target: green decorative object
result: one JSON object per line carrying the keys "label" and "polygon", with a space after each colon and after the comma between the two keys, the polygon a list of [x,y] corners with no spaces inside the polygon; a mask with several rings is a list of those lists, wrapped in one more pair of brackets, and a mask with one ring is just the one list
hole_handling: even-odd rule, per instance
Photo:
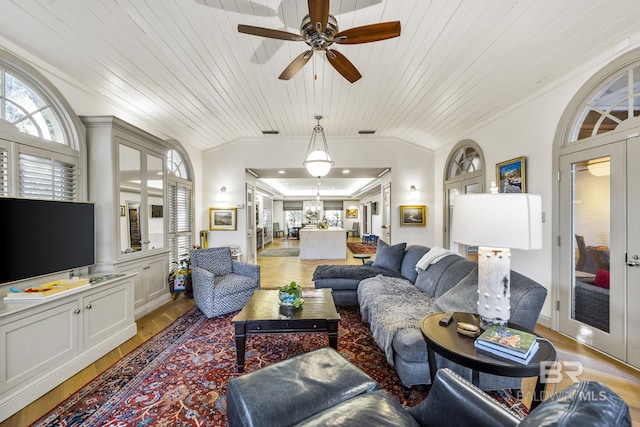
{"label": "green decorative object", "polygon": [[289,284],[278,288],[279,292],[279,296],[280,302],[282,306],[292,306],[298,308],[302,305],[303,301],[301,297],[302,290],[301,286],[294,282],[290,282]]}

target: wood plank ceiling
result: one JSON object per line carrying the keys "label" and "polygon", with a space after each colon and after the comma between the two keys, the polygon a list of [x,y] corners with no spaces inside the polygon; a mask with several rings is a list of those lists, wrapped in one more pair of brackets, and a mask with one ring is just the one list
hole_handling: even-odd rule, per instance
{"label": "wood plank ceiling", "polygon": [[357,137],[359,130],[376,130],[375,137],[392,137],[433,150],[463,137],[475,126],[494,117],[542,87],[553,82],[597,56],[613,51],[615,45],[640,31],[640,3],[635,0],[430,0],[332,0],[330,9],[341,29],[386,21],[402,21],[401,37],[375,43],[333,46],[350,59],[364,77],[352,85],[332,69],[320,52],[290,81],[277,80],[280,72],[308,46],[301,42],[273,40],[237,33],[238,23],[297,32],[307,9],[305,0],[1,0],[0,43],[78,91],[70,99],[77,114],[96,114],[85,93],[96,95],[119,116],[155,133],[205,150],[242,138],[261,138],[263,130],[278,130],[283,137],[308,137],[316,114],[321,114],[327,136]]}

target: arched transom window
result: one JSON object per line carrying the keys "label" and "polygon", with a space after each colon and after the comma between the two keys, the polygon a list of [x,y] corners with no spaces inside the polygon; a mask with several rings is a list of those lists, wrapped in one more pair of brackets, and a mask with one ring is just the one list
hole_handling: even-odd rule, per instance
{"label": "arched transom window", "polygon": [[636,63],[617,73],[589,94],[585,99],[584,106],[578,113],[567,142],[574,142],[613,130],[623,121],[640,115],[640,65]]}
{"label": "arched transom window", "polygon": [[7,121],[13,125],[20,131],[36,137],[67,145],[66,138],[61,126],[61,122],[54,111],[50,102],[47,101],[45,96],[6,69],[0,68],[0,118]]}
{"label": "arched transom window", "polygon": [[482,159],[475,147],[466,145],[459,148],[452,156],[449,163],[448,170],[447,179],[455,178],[467,174],[471,174],[480,171],[482,168]]}

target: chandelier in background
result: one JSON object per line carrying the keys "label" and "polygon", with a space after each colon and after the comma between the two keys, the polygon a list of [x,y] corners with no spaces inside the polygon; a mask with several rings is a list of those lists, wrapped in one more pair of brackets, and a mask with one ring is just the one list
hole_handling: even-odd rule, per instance
{"label": "chandelier in background", "polygon": [[[310,175],[319,178],[325,176],[330,170],[334,163],[329,154],[327,143],[323,128],[320,124],[320,120],[323,117],[318,115],[314,117],[317,121],[312,133],[307,151],[306,159],[303,163]],[[322,139],[322,146],[318,140],[319,134]]]}

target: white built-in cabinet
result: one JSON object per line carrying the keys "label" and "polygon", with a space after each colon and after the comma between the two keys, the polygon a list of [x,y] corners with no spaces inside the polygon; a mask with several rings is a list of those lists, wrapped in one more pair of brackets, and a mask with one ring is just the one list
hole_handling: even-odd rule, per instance
{"label": "white built-in cabinet", "polygon": [[52,389],[132,337],[137,333],[133,305],[133,284],[135,276],[124,275],[36,301],[0,302],[0,422]]}
{"label": "white built-in cabinet", "polygon": [[113,116],[80,117],[87,128],[87,139],[89,170],[89,200],[96,202],[96,263],[92,272],[117,272],[138,273],[135,280],[135,318],[139,318],[171,300],[170,290],[167,280],[169,269],[166,197],[166,153],[172,147],[162,140]]}

